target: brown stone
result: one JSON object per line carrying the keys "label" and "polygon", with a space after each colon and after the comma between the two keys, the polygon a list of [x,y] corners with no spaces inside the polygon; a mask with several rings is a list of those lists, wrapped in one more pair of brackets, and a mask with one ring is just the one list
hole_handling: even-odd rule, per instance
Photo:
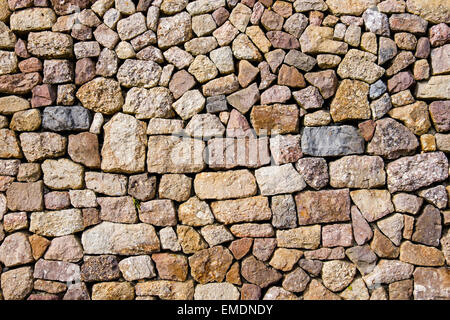
{"label": "brown stone", "polygon": [[118,266],[118,262],[115,256],[105,255],[99,256],[88,256],[84,258],[84,262],[81,266],[81,280],[86,282],[101,281],[109,281],[119,279],[120,273]]}
{"label": "brown stone", "polygon": [[90,168],[100,168],[100,158],[98,138],[97,135],[88,132],[84,132],[76,135],[70,135],[68,141],[68,153],[72,160],[76,162],[80,163]]}
{"label": "brown stone", "polygon": [[239,260],[245,256],[250,250],[251,247],[253,243],[253,239],[251,238],[244,238],[233,241],[230,245],[229,249],[232,253],[235,259]]}
{"label": "brown stone", "polygon": [[294,105],[286,105],[277,104],[268,106],[267,105],[253,106],[250,116],[251,122],[255,130],[258,135],[268,135],[277,133],[278,134],[294,133],[298,131],[298,108]]}
{"label": "brown stone", "polygon": [[262,262],[258,260],[253,256],[250,256],[242,261],[241,270],[241,275],[249,282],[258,285],[259,287],[264,288],[275,282],[279,281],[282,277],[280,273],[273,269],[267,266]]}
{"label": "brown stone", "polygon": [[224,280],[229,267],[231,266],[233,257],[228,249],[221,246],[217,246],[212,248],[199,251],[193,254],[189,259],[189,263],[191,270],[192,277],[198,282],[202,284],[215,281],[220,282]]}

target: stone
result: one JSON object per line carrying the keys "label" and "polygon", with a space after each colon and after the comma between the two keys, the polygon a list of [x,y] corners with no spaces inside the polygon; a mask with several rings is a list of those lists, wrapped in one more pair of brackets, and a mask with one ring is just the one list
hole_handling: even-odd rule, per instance
{"label": "stone", "polygon": [[99,145],[97,135],[88,132],[84,132],[76,135],[70,135],[68,141],[68,153],[72,160],[76,162],[80,163],[90,168],[100,168],[100,162]]}
{"label": "stone", "polygon": [[[345,125],[343,126],[317,127],[306,127],[303,133],[301,142],[302,146],[302,150],[304,154],[316,156],[329,156],[353,154],[358,154],[363,152],[363,139],[353,127]],[[327,136],[327,140],[323,138]],[[317,140],[319,136],[321,139]]]}
{"label": "stone", "polygon": [[379,12],[377,8],[373,7],[366,10],[363,15],[364,23],[366,27],[369,31],[379,35],[389,36],[390,34],[389,23],[387,15]]}
{"label": "stone", "polygon": [[178,241],[177,236],[175,232],[172,227],[166,227],[162,229],[161,229],[159,233],[161,245],[162,250],[163,249],[167,249],[176,252],[181,250],[181,246],[179,242]]}
{"label": "stone", "polygon": [[239,30],[232,25],[231,22],[227,21],[215,30],[212,34],[217,41],[220,47],[221,46],[226,46],[230,44],[235,38],[239,33]]}
{"label": "stone", "polygon": [[432,246],[438,246],[441,235],[442,229],[441,222],[440,213],[438,209],[431,205],[427,205],[423,210],[423,212],[416,220],[415,227],[415,231],[412,236],[412,240],[421,243]]}
{"label": "stone", "polygon": [[10,213],[5,215],[3,219],[4,219],[3,226],[5,231],[10,233],[16,231],[26,229],[28,228],[28,224],[27,215],[25,212],[20,212],[16,213]]}
{"label": "stone", "polygon": [[198,232],[193,228],[189,226],[177,225],[177,230],[178,239],[184,253],[190,254],[207,248],[208,245]]}
{"label": "stone", "polygon": [[298,108],[294,105],[286,105],[276,104],[274,105],[259,105],[253,107],[250,115],[250,119],[254,129],[258,135],[262,135],[294,133],[298,131]]}
{"label": "stone", "polygon": [[[90,229],[83,232],[81,240],[86,254],[111,254],[134,255],[151,253],[159,250],[160,246],[160,243],[153,226],[141,223],[139,224],[117,224],[109,222],[102,222],[102,223]],[[125,236],[129,233],[133,233],[136,237],[131,237]]]}
{"label": "stone", "polygon": [[196,286],[194,296],[194,300],[238,300],[240,296],[239,290],[231,283],[211,283],[209,284],[201,284]]}
{"label": "stone", "polygon": [[443,99],[449,99],[448,88],[448,80],[450,76],[446,75],[441,75],[439,76],[433,76],[427,81],[418,82],[417,87],[417,98],[422,99],[434,99],[438,100]]}
{"label": "stone", "polygon": [[[289,164],[287,164],[280,166],[266,167],[255,170],[255,176],[259,187],[263,195],[274,195],[284,193],[292,193],[296,191],[300,191],[306,187],[306,184],[300,174],[294,169],[293,165]],[[276,180],[272,179],[277,176]]]}
{"label": "stone", "polygon": [[226,74],[233,73],[235,69],[234,66],[233,60],[233,56],[231,48],[227,46],[228,47],[221,47],[214,50],[210,52],[210,58],[213,62],[221,74]]}
{"label": "stone", "polygon": [[97,283],[93,285],[92,290],[92,300],[133,300],[135,295],[134,289],[132,285],[128,282],[105,282],[101,283]]}
{"label": "stone", "polygon": [[183,126],[183,121],[174,119],[174,120],[171,119],[153,118],[152,119],[151,118],[147,127],[147,134],[151,135],[164,134],[178,134],[182,132]]}
{"label": "stone", "polygon": [[314,86],[318,88],[323,98],[327,99],[331,97],[335,94],[338,84],[338,81],[334,70],[324,70],[326,71],[313,72],[305,74],[305,79]]}
{"label": "stone", "polygon": [[60,105],[71,105],[75,104],[75,96],[76,86],[73,84],[61,84],[63,85],[58,85],[57,92],[56,103]]}
{"label": "stone", "polygon": [[13,73],[17,71],[17,66],[18,60],[17,62],[17,57],[14,53],[6,51],[0,50],[0,75],[8,74],[9,73]]}
{"label": "stone", "polygon": [[437,75],[447,73],[450,71],[450,63],[448,63],[448,60],[450,56],[450,44],[448,44],[431,50],[431,63],[432,73],[433,75]]}
{"label": "stone", "polygon": [[138,221],[135,206],[131,197],[98,197],[97,201],[101,208],[100,215],[100,219],[104,221],[108,221],[120,223],[135,223]]}
{"label": "stone", "polygon": [[91,117],[89,111],[85,108],[81,106],[57,106],[53,107],[46,107],[42,115],[42,127],[45,129],[59,132],[60,131],[67,131],[71,130],[78,131],[86,130],[90,127]]}
{"label": "stone", "polygon": [[121,85],[128,88],[135,87],[151,88],[157,85],[161,75],[162,69],[158,64],[150,60],[144,61],[140,60],[128,59],[119,67],[117,74],[117,79]]}
{"label": "stone", "polygon": [[106,281],[117,280],[120,276],[117,258],[111,255],[102,255],[100,256],[86,256],[81,267],[81,279],[86,282],[102,281]]}
{"label": "stone", "polygon": [[322,245],[325,247],[335,247],[337,246],[348,247],[352,245],[353,238],[352,233],[352,228],[351,224],[335,224],[331,225],[327,225],[323,227],[322,232]]}
{"label": "stone", "polygon": [[208,57],[204,55],[198,55],[190,65],[188,70],[191,74],[195,76],[196,80],[201,83],[204,83],[214,78],[218,75],[218,71],[216,67],[212,61]]}
{"label": "stone", "polygon": [[372,272],[376,265],[377,260],[377,256],[375,254],[367,244],[363,246],[357,246],[350,248],[345,251],[346,256],[355,264],[357,268],[363,276]]}
{"label": "stone", "polygon": [[212,33],[217,27],[217,26],[212,15],[208,14],[203,14],[205,15],[200,15],[192,17],[192,29],[197,36],[200,37],[208,35]]}
{"label": "stone", "polygon": [[186,91],[172,106],[177,113],[182,119],[186,120],[192,117],[196,114],[203,110],[206,101],[204,97],[199,90],[195,89],[195,90]]}
{"label": "stone", "polygon": [[226,273],[232,262],[232,256],[228,249],[221,246],[217,246],[209,249],[200,250],[189,257],[189,265],[191,269],[191,275],[196,281],[202,284],[215,281],[220,282],[225,278]]}
{"label": "stone", "polygon": [[428,202],[440,209],[444,209],[447,207],[448,199],[447,193],[443,185],[440,185],[435,187],[427,189],[422,190],[419,192],[419,196],[423,198]]}
{"label": "stone", "polygon": [[329,177],[328,176],[328,167],[325,159],[321,158],[314,158],[303,158],[298,160],[296,164],[296,169],[302,176],[307,184],[316,190],[320,189],[328,184]]}
{"label": "stone", "polygon": [[165,300],[184,300],[193,299],[194,291],[194,282],[190,280],[184,282],[161,280],[141,282],[136,285],[136,295],[141,296],[157,296]]}
{"label": "stone", "polygon": [[341,55],[346,53],[348,49],[348,45],[344,42],[338,41],[333,40],[333,28],[317,26],[313,25],[309,25],[304,31],[300,37],[300,45],[302,52],[307,53],[314,53],[312,54],[323,53],[337,54]]}
{"label": "stone", "polygon": [[148,142],[147,167],[148,172],[159,173],[181,173],[198,172],[204,168],[203,156],[204,142],[200,140],[173,136],[150,136]]}
{"label": "stone", "polygon": [[422,101],[419,101],[415,103],[405,106],[395,108],[390,111],[389,115],[394,118],[403,121],[408,128],[416,134],[419,135],[426,133],[431,126],[431,121],[430,123],[428,109],[426,103]]}
{"label": "stone", "polygon": [[[384,69],[375,64],[376,58],[377,57],[367,52],[360,51],[355,49],[350,49],[342,61],[337,70],[338,75],[343,78],[347,78],[359,80],[372,84],[381,77],[384,73]],[[355,69],[351,67],[354,65],[359,65],[359,68]]]}
{"label": "stone", "polygon": [[404,31],[412,33],[417,33],[421,34],[425,33],[428,25],[427,21],[418,16],[412,14],[406,13],[402,13],[400,14],[393,14],[389,19],[389,24],[392,31]]}
{"label": "stone", "polygon": [[121,109],[123,104],[123,98],[119,83],[111,79],[99,77],[85,84],[79,88],[76,95],[84,107],[95,112],[100,112],[107,115],[115,113]]}
{"label": "stone", "polygon": [[339,56],[330,54],[321,54],[317,56],[317,66],[318,64],[319,68],[324,69],[333,68],[338,66],[342,59]]}
{"label": "stone", "polygon": [[31,267],[22,267],[3,272],[1,275],[1,283],[2,293],[5,300],[22,300],[26,298],[31,292],[33,288],[33,271]]}
{"label": "stone", "polygon": [[382,232],[397,246],[399,246],[402,239],[402,230],[404,226],[404,220],[403,215],[399,214],[395,214],[377,222],[377,225]]}
{"label": "stone", "polygon": [[[77,61],[75,68],[75,83],[79,85],[81,85],[91,80],[95,77],[95,65],[91,58],[84,58],[82,59]],[[45,79],[45,75],[44,78],[44,82],[48,82]],[[51,82],[55,83],[55,79]],[[58,80],[59,83],[59,81],[63,82],[65,81]]]}
{"label": "stone", "polygon": [[211,208],[215,218],[220,222],[226,224],[230,224],[242,222],[248,222],[269,220],[271,217],[271,212],[269,206],[268,200],[266,197],[259,196],[255,197],[247,198],[236,200],[230,200],[211,202]]}
{"label": "stone", "polygon": [[[442,152],[432,152],[409,157],[404,157],[395,161],[394,161],[387,165],[387,184],[390,192],[403,191],[412,191],[429,185],[432,183],[445,180],[448,176],[448,162],[445,156]],[[432,171],[428,170],[433,167]]]}
{"label": "stone", "polygon": [[206,202],[200,200],[196,197],[192,197],[187,201],[181,204],[178,209],[178,217],[183,224],[193,226],[202,226],[212,224],[214,220],[214,216],[212,214],[211,210]]}
{"label": "stone", "polygon": [[443,266],[445,263],[444,255],[439,249],[419,244],[414,244],[409,241],[404,241],[400,247],[400,261],[410,263],[414,265],[425,266]]}
{"label": "stone", "polygon": [[280,248],[276,250],[275,251],[271,260],[270,259],[269,265],[276,269],[283,271],[288,271],[292,270],[292,269],[299,259],[303,254],[301,251],[294,249],[290,249]]}
{"label": "stone", "polygon": [[429,268],[417,267],[413,275],[414,277],[414,299],[421,300],[448,299],[448,292],[446,283],[448,283],[449,273],[447,268]]}
{"label": "stone", "polygon": [[22,265],[33,262],[33,258],[30,244],[29,244],[27,235],[21,232],[17,232],[9,235],[4,239],[0,248],[0,261],[7,267],[12,267]]}
{"label": "stone", "polygon": [[386,215],[391,213],[394,211],[394,207],[391,201],[391,197],[390,193],[386,190],[369,190],[364,189],[360,190],[351,191],[350,195],[353,201],[361,212],[364,217],[367,221],[372,222],[381,218]]}
{"label": "stone", "polygon": [[152,260],[156,263],[156,268],[161,279],[168,280],[185,281],[187,276],[188,270],[188,265],[187,258],[182,255],[173,254],[169,253],[158,253],[152,255]]}
{"label": "stone", "polygon": [[379,231],[375,228],[374,235],[372,241],[370,245],[372,250],[381,258],[398,258],[399,254],[399,248],[392,243],[389,238],[384,235]]}
{"label": "stone", "polygon": [[30,32],[28,36],[27,49],[29,53],[40,58],[50,59],[65,58],[70,58],[73,53],[73,42],[72,38],[68,35],[62,33],[46,31],[40,32]]}
{"label": "stone", "polygon": [[0,97],[0,113],[4,115],[12,115],[17,112],[26,110],[30,108],[30,103],[25,99],[18,96],[10,95],[12,96],[8,96]]}
{"label": "stone", "polygon": [[259,100],[260,96],[258,88],[256,83],[253,84],[246,88],[236,92],[232,94],[227,97],[227,102],[236,109],[240,112],[244,114],[249,111],[252,106]]}
{"label": "stone", "polygon": [[11,120],[10,128],[16,131],[33,131],[38,129],[41,125],[41,115],[40,111],[35,109],[35,110],[20,111],[14,114]]}
{"label": "stone", "polygon": [[214,115],[208,113],[206,114],[195,114],[186,126],[185,131],[186,133],[195,138],[204,138],[219,137],[223,136],[224,132],[225,132],[225,128],[218,117]]}
{"label": "stone", "polygon": [[[241,60],[258,61],[262,61],[262,55],[258,49],[249,38],[246,34],[240,34],[232,41],[232,51],[235,58]],[[226,25],[224,24],[222,27]]]}
{"label": "stone", "polygon": [[339,86],[330,107],[330,112],[333,119],[336,122],[354,119],[370,119],[370,110],[368,100],[367,98],[369,90],[369,86],[365,83],[360,81],[344,79]]}
{"label": "stone", "polygon": [[67,209],[65,210],[41,212],[32,212],[30,219],[30,231],[39,235],[53,237],[69,235],[83,230],[84,226],[81,214],[81,210],[77,209]]}
{"label": "stone", "polygon": [[233,235],[231,234],[225,226],[219,225],[206,225],[208,226],[204,226],[201,230],[201,234],[206,241],[209,245],[211,247],[227,242],[228,242],[234,239]]}
{"label": "stone", "polygon": [[71,190],[69,191],[70,199],[71,204],[76,208],[81,208],[96,207],[97,205],[97,199],[95,193],[91,190],[85,189],[87,190]]}
{"label": "stone", "polygon": [[389,284],[398,281],[409,279],[413,273],[414,267],[413,265],[404,262],[392,260],[380,260],[376,267],[374,268],[372,272],[364,276],[363,275],[363,279],[369,289],[373,289],[381,284]]}
{"label": "stone", "polygon": [[298,193],[295,197],[296,205],[297,203],[298,221],[298,225],[304,225],[325,222],[331,222],[346,221],[350,220],[350,201],[348,189],[342,189],[340,190],[306,191]]}
{"label": "stone", "polygon": [[65,209],[69,208],[71,204],[70,200],[70,196],[69,192],[65,191],[54,191],[48,193],[44,195],[44,199],[45,207],[46,209],[57,210]]}
{"label": "stone", "polygon": [[381,157],[361,156],[345,156],[335,161],[330,162],[329,168],[330,172],[330,185],[335,188],[363,188],[368,189],[376,187],[381,187],[385,185],[385,178],[384,163]]}
{"label": "stone", "polygon": [[72,235],[64,236],[53,239],[49,247],[44,256],[44,259],[49,260],[57,260],[69,262],[76,262],[80,261],[83,257],[83,250],[79,241],[76,237]]}
{"label": "stone", "polygon": [[304,300],[341,300],[340,296],[335,294],[322,285],[322,283],[315,279],[312,279],[310,284],[307,289],[303,295]]}
{"label": "stone", "polygon": [[439,46],[443,45],[447,42],[449,30],[449,27],[444,23],[440,23],[436,25],[435,25],[430,28],[430,44],[433,46]]}
{"label": "stone", "polygon": [[315,249],[319,247],[321,238],[321,229],[320,225],[315,225],[311,226],[301,227],[287,230],[277,230],[276,234],[277,238],[277,242],[279,247],[292,248],[296,248]]}
{"label": "stone", "polygon": [[122,110],[126,113],[134,113],[137,119],[145,119],[157,117],[169,118],[174,116],[174,113],[171,107],[173,100],[171,93],[167,88],[159,87],[149,89],[139,88],[136,87],[129,90],[126,96],[125,103]]}
{"label": "stone", "polygon": [[123,276],[125,280],[130,281],[146,279],[152,278],[156,276],[155,268],[152,260],[150,256],[144,255],[140,255],[142,256],[129,257],[122,260],[118,263],[118,267]]}
{"label": "stone", "polygon": [[82,188],[84,181],[84,168],[80,165],[73,162],[67,159],[52,160],[48,159],[42,163],[42,168],[44,180],[44,184],[48,187],[57,190],[74,189],[78,189]]}
{"label": "stone", "polygon": [[117,172],[134,173],[144,171],[145,161],[146,137],[146,127],[144,123],[137,121],[134,117],[120,113],[117,113],[104,127],[104,143],[102,149],[102,156],[101,169],[107,172]]}
{"label": "stone", "polygon": [[419,144],[417,139],[411,131],[393,119],[385,118],[377,121],[374,135],[371,141],[368,145],[367,150],[369,154],[379,155],[389,159],[394,159],[414,153]]}
{"label": "stone", "polygon": [[253,246],[252,253],[258,260],[263,261],[267,261],[272,255],[277,245],[277,240],[273,238],[258,238],[253,240]]}
{"label": "stone", "polygon": [[171,200],[157,199],[159,200],[153,200],[141,203],[138,208],[139,212],[139,219],[143,222],[157,226],[172,226],[176,225],[176,214],[174,205]]}
{"label": "stone", "polygon": [[372,112],[372,118],[376,120],[381,118],[392,108],[391,99],[389,95],[390,94],[385,93],[383,96],[378,99],[371,102],[370,104],[370,108]]}
{"label": "stone", "polygon": [[230,246],[229,244],[229,249],[232,253],[235,259],[239,260],[245,256],[250,250],[251,247],[253,243],[253,239],[251,238],[243,238],[231,242]]}
{"label": "stone", "polygon": [[429,3],[422,3],[421,1],[413,0],[408,0],[406,3],[408,12],[419,15],[423,18],[432,23],[438,23],[447,22],[450,18],[450,5],[444,1],[436,1]]}
{"label": "stone", "polygon": [[230,231],[234,236],[243,238],[248,237],[256,237],[254,238],[263,237],[270,237],[274,236],[274,231],[272,225],[268,223],[263,224],[253,223],[244,223],[242,224],[237,224],[230,227]]}
{"label": "stone", "polygon": [[8,209],[12,211],[35,211],[42,210],[44,205],[43,196],[43,184],[41,180],[37,182],[23,183],[17,182],[13,182],[9,187],[6,192],[6,196],[7,204]]}
{"label": "stone", "polygon": [[18,140],[14,132],[14,131],[7,129],[0,129],[0,145],[1,149],[0,153],[0,157],[5,158],[22,158],[22,153],[18,144]]}
{"label": "stone", "polygon": [[[290,50],[285,56],[283,61],[288,65],[293,66],[303,71],[307,72],[311,71],[318,61],[312,57],[301,52],[297,50]],[[329,70],[327,74],[327,72],[321,73],[324,75],[328,75],[332,77],[334,73],[332,75]],[[318,81],[307,80],[311,81],[320,88],[324,85],[317,85]],[[280,48],[276,50],[281,50]],[[310,79],[312,79],[311,77],[310,75]],[[274,71],[276,70],[271,70]]]}
{"label": "stone", "polygon": [[31,73],[21,73],[17,74],[5,75],[0,76],[0,92],[8,94],[26,94],[31,92],[32,88],[41,83],[42,79],[39,73],[33,72]]}
{"label": "stone", "polygon": [[[172,93],[175,99],[179,99],[178,98],[183,96],[186,92],[196,92],[196,89],[195,91],[193,90],[189,91],[195,84],[196,83],[194,77],[186,71],[184,70],[180,70],[173,75],[172,78],[169,83],[169,89]],[[189,64],[191,63],[190,61]]]}
{"label": "stone", "polygon": [[[200,199],[217,199],[219,200],[233,198],[241,198],[251,196],[256,194],[256,181],[252,174],[247,170],[238,170],[234,171],[201,173],[197,174],[194,180],[194,188],[197,195]],[[226,186],[222,181],[227,181]]]}
{"label": "stone", "polygon": [[117,174],[102,173],[96,172],[85,172],[85,180],[86,188],[90,189],[98,193],[104,194],[110,196],[118,196],[125,195],[127,190],[127,186],[128,180],[126,176]]}
{"label": "stone", "polygon": [[271,268],[266,266],[263,262],[257,260],[254,256],[250,256],[242,261],[241,270],[241,275],[249,282],[257,285],[262,288],[266,287],[273,283],[278,282],[281,278],[281,274],[275,270]]}
{"label": "stone", "polygon": [[322,273],[323,284],[330,290],[335,292],[340,291],[348,286],[352,281],[356,273],[356,266],[350,263],[345,261],[334,260],[332,261],[327,261],[323,264]]}

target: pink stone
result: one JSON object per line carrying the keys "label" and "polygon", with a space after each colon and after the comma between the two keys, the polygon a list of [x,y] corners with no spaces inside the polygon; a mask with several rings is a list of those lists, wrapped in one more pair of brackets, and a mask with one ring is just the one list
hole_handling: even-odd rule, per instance
{"label": "pink stone", "polygon": [[39,85],[34,87],[32,91],[32,95],[31,104],[33,108],[52,105],[56,99],[56,91],[54,87],[52,85],[48,84],[42,84],[44,85]]}

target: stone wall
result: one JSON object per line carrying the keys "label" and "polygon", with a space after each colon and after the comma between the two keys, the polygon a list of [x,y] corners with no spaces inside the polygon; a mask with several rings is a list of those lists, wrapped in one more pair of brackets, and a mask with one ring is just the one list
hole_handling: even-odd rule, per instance
{"label": "stone wall", "polygon": [[10,299],[450,299],[449,172],[450,133],[450,2],[445,0],[258,0],[139,0],[0,0],[0,298]]}

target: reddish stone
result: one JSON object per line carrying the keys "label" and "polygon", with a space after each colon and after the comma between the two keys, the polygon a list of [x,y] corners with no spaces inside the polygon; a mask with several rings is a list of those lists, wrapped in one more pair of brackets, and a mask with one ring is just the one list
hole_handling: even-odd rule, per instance
{"label": "reddish stone", "polygon": [[27,45],[26,41],[22,40],[23,39],[18,39],[15,45],[15,52],[17,56],[25,59],[30,57],[31,56],[28,51],[27,49]]}
{"label": "reddish stone", "polygon": [[76,39],[82,41],[84,41],[92,39],[92,28],[89,27],[79,23],[76,24],[75,23],[72,29],[71,36]]}
{"label": "reddish stone", "polygon": [[392,78],[388,79],[388,89],[391,94],[399,92],[407,89],[412,86],[415,82],[415,81],[411,72],[409,71],[406,71],[395,74]]}
{"label": "reddish stone", "polygon": [[259,286],[252,284],[244,283],[241,290],[241,300],[259,300],[261,296],[261,289]]}
{"label": "reddish stone", "polygon": [[229,12],[224,8],[226,7],[220,7],[212,13],[212,16],[217,25],[220,26],[224,23],[225,23],[229,16]]}
{"label": "reddish stone", "polygon": [[42,71],[42,62],[38,59],[34,57],[21,61],[18,65],[18,66],[21,72],[26,73],[37,72]]}
{"label": "reddish stone", "polygon": [[55,210],[59,210],[67,208],[71,206],[69,193],[65,191],[53,191],[55,192],[50,192],[46,194],[45,194],[44,198],[45,206],[46,209]]}
{"label": "reddish stone", "polygon": [[372,120],[368,120],[358,124],[358,128],[360,129],[361,134],[363,137],[365,141],[369,141],[372,139],[376,126],[376,122]]}
{"label": "reddish stone", "polygon": [[279,71],[278,78],[278,84],[296,88],[302,88],[306,86],[304,78],[302,74],[296,68],[292,66],[288,66],[283,64]]}
{"label": "reddish stone", "polygon": [[227,137],[240,137],[253,136],[253,133],[249,124],[245,116],[235,109],[233,109],[230,113],[228,122],[226,130],[226,133]]}
{"label": "reddish stone", "polygon": [[257,260],[253,255],[243,260],[241,267],[241,275],[249,282],[257,285],[263,288],[267,287],[271,284],[278,282],[282,277],[280,273],[274,269],[267,266],[261,261]]}
{"label": "reddish stone", "polygon": [[272,44],[274,48],[289,49],[294,49],[299,48],[299,43],[298,39],[294,36],[285,32],[279,31],[271,31],[266,33],[266,35],[269,40]]}
{"label": "reddish stone", "polygon": [[429,39],[430,37],[430,42],[433,47],[441,46],[445,44],[450,41],[450,27],[446,25],[448,24],[442,23],[438,24],[431,27],[429,32],[430,34]]}
{"label": "reddish stone", "polygon": [[72,160],[76,162],[80,163],[90,168],[100,168],[100,158],[98,138],[97,135],[88,132],[84,132],[76,135],[70,135],[68,145],[68,153]]}
{"label": "reddish stone", "polygon": [[44,85],[39,85],[34,87],[32,91],[32,95],[31,104],[33,108],[52,105],[55,102],[56,98],[56,91],[55,89],[52,85],[48,84],[42,84]]}
{"label": "reddish stone", "polygon": [[235,258],[235,259],[239,260],[247,254],[252,246],[253,240],[252,238],[244,238],[233,241],[230,245],[229,248]]}
{"label": "reddish stone", "polygon": [[310,11],[309,13],[309,17],[310,25],[320,26],[321,25],[324,18],[324,14],[322,12],[318,11]]}
{"label": "reddish stone", "polygon": [[84,58],[82,59],[77,61],[75,69],[75,84],[80,85],[84,84],[84,83],[88,82],[94,78],[96,74],[96,65],[91,58]]}
{"label": "reddish stone", "polygon": [[84,208],[86,209],[82,209],[83,221],[85,229],[86,228],[93,225],[99,224],[101,221],[99,211],[97,208]]}
{"label": "reddish stone", "polygon": [[255,257],[262,261],[267,261],[271,256],[277,245],[277,240],[273,238],[258,238],[254,240],[253,248],[252,252]]}
{"label": "reddish stone", "polygon": [[77,10],[84,9],[90,4],[90,0],[62,0],[64,1],[58,0],[51,0],[52,6],[57,14],[60,15],[66,15],[74,12]]}
{"label": "reddish stone", "polygon": [[430,53],[430,42],[427,37],[422,37],[420,38],[419,38],[417,43],[415,55],[418,58],[424,58],[424,59],[428,57]]}
{"label": "reddish stone", "polygon": [[9,9],[14,10],[30,7],[33,5],[33,0],[8,0]]}
{"label": "reddish stone", "polygon": [[196,83],[194,77],[185,70],[181,70],[176,73],[173,76],[170,82],[169,83],[169,89],[172,93],[175,99],[177,99],[182,96],[185,92],[191,89],[195,84]]}
{"label": "reddish stone", "polygon": [[188,271],[188,264],[186,256],[178,254],[166,253],[158,253],[152,255],[152,259],[155,262],[157,271],[160,278],[165,280],[184,281],[187,279]]}
{"label": "reddish stone", "polygon": [[0,76],[0,93],[15,94],[29,94],[34,87],[42,82],[42,78],[40,74],[36,72],[31,73],[22,73],[7,75]]}
{"label": "reddish stone", "polygon": [[436,101],[432,102],[429,106],[429,111],[433,122],[435,127],[438,132],[445,132],[450,131],[450,101]]}
{"label": "reddish stone", "polygon": [[327,99],[331,97],[335,94],[338,84],[338,80],[336,74],[334,70],[326,70],[324,71],[316,72],[312,72],[305,74],[305,79],[314,86],[318,88],[323,98]]}

